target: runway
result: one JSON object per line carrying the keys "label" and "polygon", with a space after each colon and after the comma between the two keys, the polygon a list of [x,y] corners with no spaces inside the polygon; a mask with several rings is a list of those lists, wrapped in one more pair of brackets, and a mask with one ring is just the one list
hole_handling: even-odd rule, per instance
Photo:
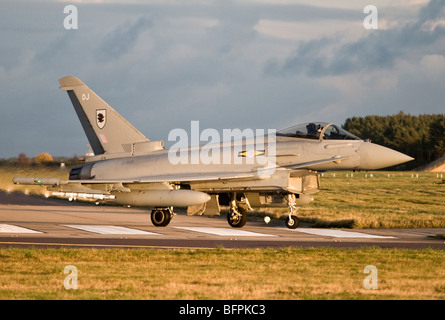
{"label": "runway", "polygon": [[129,208],[113,206],[97,206],[88,204],[72,203],[63,200],[47,199],[16,194],[7,194],[3,192],[0,195],[0,247],[38,247],[115,248],[154,248],[158,249],[179,248],[275,248],[292,246],[303,247],[328,247],[349,248],[374,247],[419,249],[424,248],[445,249],[445,241],[433,237],[439,234],[445,234],[445,229],[318,229],[302,227],[292,230],[285,227],[283,221],[273,220],[267,226],[262,220],[249,217],[247,225],[240,229],[230,227],[224,217],[187,216],[180,212],[175,216],[167,227],[155,227],[151,224],[149,211],[139,208]]}

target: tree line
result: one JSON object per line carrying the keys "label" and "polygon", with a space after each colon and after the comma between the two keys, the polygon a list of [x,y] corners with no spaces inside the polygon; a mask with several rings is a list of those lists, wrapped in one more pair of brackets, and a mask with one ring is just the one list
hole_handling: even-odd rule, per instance
{"label": "tree line", "polygon": [[445,114],[425,114],[416,116],[402,112],[394,115],[382,116],[369,115],[365,117],[353,117],[347,119],[342,127],[353,134],[365,139],[371,139],[372,142],[385,146],[403,153],[415,158],[415,160],[404,165],[400,168],[407,169],[413,169],[431,162],[437,159],[445,154]]}
{"label": "tree line", "polygon": [[60,166],[62,163],[67,166],[74,166],[78,165],[82,163],[82,158],[80,158],[75,155],[71,158],[65,157],[52,157],[48,152],[44,152],[38,154],[31,158],[26,155],[25,153],[21,153],[16,157],[11,158],[7,159],[0,159],[0,166],[50,166],[48,167],[56,166]]}

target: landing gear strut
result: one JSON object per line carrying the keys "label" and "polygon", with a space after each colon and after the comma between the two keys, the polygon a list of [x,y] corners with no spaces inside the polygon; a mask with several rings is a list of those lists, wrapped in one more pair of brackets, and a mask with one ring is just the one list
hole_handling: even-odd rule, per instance
{"label": "landing gear strut", "polygon": [[154,208],[151,213],[151,220],[154,226],[159,227],[164,227],[168,225],[174,215],[172,208]]}
{"label": "landing gear strut", "polygon": [[242,208],[236,207],[231,206],[228,213],[227,218],[228,222],[231,227],[240,228],[244,226],[246,224],[247,220],[247,215],[246,211]]}
{"label": "landing gear strut", "polygon": [[236,193],[232,194],[232,199],[230,205],[229,211],[227,215],[227,220],[230,226],[236,228],[240,228],[244,226],[246,224],[247,220],[247,213],[245,208],[239,206],[238,204],[242,204],[247,206],[247,208],[251,208],[247,198],[245,195],[240,201],[237,201],[236,197]]}
{"label": "landing gear strut", "polygon": [[286,217],[286,221],[285,222],[286,226],[290,229],[295,229],[298,227],[299,223],[298,219],[296,215],[292,215],[299,209],[296,206],[296,198],[295,194],[288,194],[286,200],[290,211],[288,217]]}

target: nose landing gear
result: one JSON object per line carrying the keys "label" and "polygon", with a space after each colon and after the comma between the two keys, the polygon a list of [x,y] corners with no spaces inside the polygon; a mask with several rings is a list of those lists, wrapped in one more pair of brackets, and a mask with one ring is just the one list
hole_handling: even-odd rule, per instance
{"label": "nose landing gear", "polygon": [[296,206],[296,198],[295,194],[288,194],[286,200],[290,211],[288,217],[286,217],[286,221],[285,222],[286,226],[290,229],[295,229],[298,227],[299,223],[297,216],[293,214],[296,213],[298,209]]}

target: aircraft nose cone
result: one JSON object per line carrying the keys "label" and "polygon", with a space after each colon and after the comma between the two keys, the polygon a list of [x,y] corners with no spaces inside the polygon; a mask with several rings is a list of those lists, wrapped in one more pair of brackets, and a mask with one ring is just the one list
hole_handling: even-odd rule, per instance
{"label": "aircraft nose cone", "polygon": [[392,166],[413,160],[413,158],[397,151],[393,150],[389,148],[368,142],[364,142],[358,150],[360,157],[360,165],[361,169],[372,170],[379,169]]}

